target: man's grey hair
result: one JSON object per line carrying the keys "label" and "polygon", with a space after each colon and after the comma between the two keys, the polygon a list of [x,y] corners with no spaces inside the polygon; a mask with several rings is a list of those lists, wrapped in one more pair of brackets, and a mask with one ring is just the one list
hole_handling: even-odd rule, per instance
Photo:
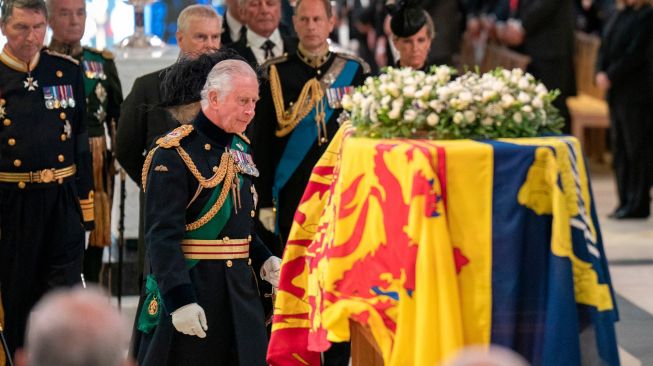
{"label": "man's grey hair", "polygon": [[238,82],[240,78],[251,78],[257,80],[257,75],[251,66],[247,63],[241,60],[228,59],[217,63],[208,74],[206,82],[201,92],[201,104],[202,108],[206,108],[208,105],[208,95],[209,91],[214,90],[218,91],[218,97],[221,102],[225,97],[230,94],[233,89],[234,84]]}
{"label": "man's grey hair", "polygon": [[31,313],[28,324],[25,347],[27,354],[27,358],[29,366],[118,366],[124,364],[130,336],[128,325],[118,311],[109,304],[107,296],[98,288],[83,289],[79,288],[54,290],[42,298]]}
{"label": "man's grey hair", "polygon": [[187,29],[190,23],[191,18],[195,17],[214,18],[218,19],[219,25],[219,30],[221,30],[221,18],[215,10],[214,8],[209,5],[195,4],[187,7],[182,10],[177,19],[177,30],[183,32]]}
{"label": "man's grey hair", "polygon": [[0,24],[6,24],[13,13],[14,8],[26,9],[30,9],[36,11],[42,12],[47,20],[48,16],[48,10],[44,0],[2,0],[0,2],[2,5],[0,8],[1,13],[0,18]]}

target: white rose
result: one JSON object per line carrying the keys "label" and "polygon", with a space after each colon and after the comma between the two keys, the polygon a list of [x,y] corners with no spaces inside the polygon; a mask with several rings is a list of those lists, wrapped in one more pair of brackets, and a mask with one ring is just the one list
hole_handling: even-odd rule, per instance
{"label": "white rose", "polygon": [[522,107],[521,110],[526,113],[532,113],[533,110],[531,106],[530,105],[526,105]]}
{"label": "white rose", "polygon": [[414,121],[417,116],[417,112],[415,110],[411,109],[407,109],[404,113],[403,115],[403,119],[408,122],[410,122]]}
{"label": "white rose", "polygon": [[531,98],[530,97],[527,93],[523,92],[520,92],[518,96],[518,100],[522,103],[526,103],[530,102]]}
{"label": "white rose", "polygon": [[519,124],[521,123],[523,119],[521,113],[517,112],[515,113],[514,113],[512,118],[515,123]]}
{"label": "white rose", "polygon": [[400,116],[401,110],[399,109],[393,108],[388,114],[388,116],[390,119],[397,120]]}
{"label": "white rose", "polygon": [[538,109],[541,109],[543,106],[543,102],[541,98],[537,97],[535,98],[534,98],[532,102],[532,106]]}
{"label": "white rose", "polygon": [[351,111],[353,107],[353,103],[352,99],[350,95],[346,94],[347,95],[344,95],[341,101],[341,104],[344,110],[346,110]]}
{"label": "white rose", "polygon": [[539,94],[544,94],[548,93],[548,91],[547,89],[542,83],[538,83],[538,84],[535,89],[535,91]]}
{"label": "white rose", "polygon": [[515,100],[513,96],[509,94],[504,94],[501,99],[502,103],[501,103],[504,108],[508,108],[512,106],[514,104]]}
{"label": "white rose", "polygon": [[526,89],[528,88],[530,83],[526,77],[521,77],[523,78],[520,78],[517,84],[520,89]]}
{"label": "white rose", "polygon": [[460,124],[464,119],[464,117],[462,113],[460,112],[456,112],[453,117],[453,122],[456,124]]}
{"label": "white rose", "polygon": [[487,118],[482,119],[481,124],[485,126],[491,126],[493,123],[493,119],[489,117],[485,117]]}
{"label": "white rose", "polygon": [[439,117],[436,113],[430,113],[427,117],[426,121],[429,126],[434,126],[438,123],[440,118]]}
{"label": "white rose", "polygon": [[505,88],[505,84],[503,81],[499,80],[495,80],[491,85],[492,90],[493,90],[498,93],[503,92],[501,91]]}
{"label": "white rose", "polygon": [[476,114],[472,111],[468,110],[464,112],[464,114],[465,120],[469,123],[473,123],[476,119]]}
{"label": "white rose", "polygon": [[414,85],[406,85],[408,86],[404,87],[403,92],[404,96],[411,98],[415,97],[416,89]]}
{"label": "white rose", "polygon": [[392,105],[392,109],[400,109],[402,108],[404,103],[403,98],[399,97],[401,98],[395,99],[393,100],[391,104]]}
{"label": "white rose", "polygon": [[429,103],[429,107],[438,113],[439,113],[444,109],[444,105],[441,101],[437,100],[431,100]]}
{"label": "white rose", "polygon": [[360,104],[364,98],[362,94],[363,93],[357,92],[353,94],[353,103],[356,104]]}
{"label": "white rose", "polygon": [[484,90],[482,93],[482,100],[483,102],[487,102],[494,98],[497,94],[496,91],[490,90]]}
{"label": "white rose", "polygon": [[432,86],[427,84],[423,86],[421,92],[422,92],[424,96],[428,96],[431,92],[432,90]]}
{"label": "white rose", "polygon": [[468,91],[464,91],[459,94],[459,99],[463,102],[469,103],[470,102],[473,100],[473,94]]}

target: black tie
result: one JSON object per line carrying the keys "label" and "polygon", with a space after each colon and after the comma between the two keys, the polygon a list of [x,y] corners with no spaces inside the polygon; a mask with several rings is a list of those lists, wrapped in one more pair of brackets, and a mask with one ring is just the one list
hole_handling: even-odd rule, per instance
{"label": "black tie", "polygon": [[275,48],[275,43],[268,39],[263,44],[260,48],[265,51],[265,55],[264,55],[266,60],[272,57],[276,57],[273,51],[274,46]]}
{"label": "black tie", "polygon": [[241,28],[239,32],[239,36],[238,40],[244,40],[246,36],[247,28],[245,26],[241,26]]}

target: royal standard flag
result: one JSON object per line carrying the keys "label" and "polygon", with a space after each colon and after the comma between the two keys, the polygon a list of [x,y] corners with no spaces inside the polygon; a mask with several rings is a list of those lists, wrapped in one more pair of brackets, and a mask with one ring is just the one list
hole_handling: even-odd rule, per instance
{"label": "royal standard flag", "polygon": [[349,340],[349,321],[356,321],[369,328],[387,365],[433,365],[451,356],[464,345],[497,343],[511,347],[536,364],[574,364],[595,359],[606,364],[618,364],[613,323],[616,317],[602,245],[591,202],[589,183],[574,139],[553,138],[491,142],[461,141],[377,140],[350,137],[350,129],[342,129],[316,167],[299,207],[284,257],[268,359],[272,365],[319,365],[319,352],[329,349],[330,343]]}

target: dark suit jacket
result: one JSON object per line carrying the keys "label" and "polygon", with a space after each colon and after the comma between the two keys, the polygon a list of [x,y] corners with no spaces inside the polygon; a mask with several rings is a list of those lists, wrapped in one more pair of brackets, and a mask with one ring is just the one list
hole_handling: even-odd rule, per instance
{"label": "dark suit jacket", "polygon": [[[225,11],[222,22],[221,44],[224,48],[224,46],[228,46],[235,42],[240,41],[238,40],[233,40],[231,37],[231,30],[229,25],[226,19],[227,9],[225,9]],[[244,34],[244,32],[242,32],[241,36],[241,40],[243,38]]]}
{"label": "dark suit jacket", "polygon": [[561,101],[567,96],[574,95],[576,91],[573,60],[574,50],[574,34],[575,14],[573,0],[520,0],[516,14],[510,14],[509,5],[509,0],[500,0],[498,5],[497,14],[498,21],[513,18],[521,20],[525,33],[524,43],[516,49],[526,54],[532,58],[528,71],[538,78],[550,89],[556,88],[561,90]]}
{"label": "dark suit jacket", "polygon": [[[242,37],[238,42],[228,45],[227,48],[230,48],[236,51],[240,55],[245,58],[248,63],[255,69],[258,69],[259,65],[253,53],[247,43],[247,37]],[[297,51],[298,40],[292,37],[284,35],[282,31],[281,37],[283,41],[284,53],[289,54],[293,54]],[[280,54],[275,56],[281,56]]]}
{"label": "dark suit jacket", "polygon": [[458,0],[447,0],[429,1],[425,0],[421,2],[423,8],[429,14],[433,20],[436,34],[432,41],[427,63],[434,65],[438,65],[445,64],[452,65],[452,56],[458,52],[464,27],[463,4]]}
{"label": "dark suit jacket", "polygon": [[608,23],[602,41],[597,60],[597,72],[602,71],[606,73],[611,83],[611,87],[608,91],[608,99],[612,102],[628,104],[637,103],[644,103],[653,104],[653,88],[651,76],[653,72],[653,62],[650,58],[653,54],[653,8],[649,6],[644,6],[637,10],[630,7],[626,7],[615,15]]}
{"label": "dark suit jacket", "polygon": [[145,158],[145,151],[149,149],[158,137],[179,125],[163,108],[158,107],[161,100],[160,85],[166,69],[162,69],[140,77],[135,80],[131,91],[122,104],[120,119],[121,123],[118,126],[116,136],[116,145],[115,149],[117,159],[130,177],[140,186],[142,169]]}

